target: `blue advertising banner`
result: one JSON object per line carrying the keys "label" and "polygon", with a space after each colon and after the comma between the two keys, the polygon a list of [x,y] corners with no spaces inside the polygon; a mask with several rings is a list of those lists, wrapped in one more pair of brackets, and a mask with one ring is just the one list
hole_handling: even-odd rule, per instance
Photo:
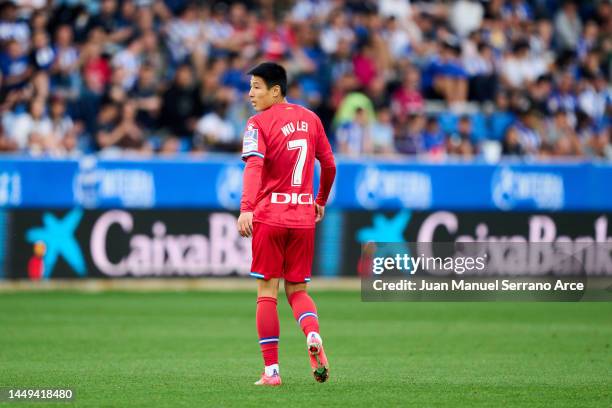
{"label": "blue advertising banner", "polygon": [[[612,165],[585,162],[556,164],[505,162],[496,165],[479,163],[437,163],[357,161],[339,159],[337,177],[328,206],[339,209],[392,210],[402,209],[433,210],[444,209],[490,211],[603,211],[612,209]],[[67,160],[16,158],[0,158],[0,207],[9,208],[115,208],[141,209],[158,208],[200,208],[238,210],[242,186],[243,163],[235,156],[209,155],[202,158],[131,160],[103,160],[95,157]]]}
{"label": "blue advertising banner", "polygon": [[[0,279],[53,279],[233,276],[249,276],[252,256],[250,239],[241,237],[236,228],[238,213],[234,211],[185,209],[177,210],[157,210],[95,209],[96,210],[73,209],[13,209],[0,211]],[[465,243],[478,242],[481,250],[489,252],[489,262],[497,261],[509,275],[519,275],[551,266],[570,253],[577,261],[567,264],[573,268],[582,264],[589,276],[612,276],[612,243],[611,212],[507,212],[416,211],[404,209],[399,211],[329,210],[316,230],[313,274],[323,276],[371,276],[372,270],[367,262],[363,263],[363,245],[370,243],[395,243],[395,249],[417,242],[433,242],[462,248]]]}

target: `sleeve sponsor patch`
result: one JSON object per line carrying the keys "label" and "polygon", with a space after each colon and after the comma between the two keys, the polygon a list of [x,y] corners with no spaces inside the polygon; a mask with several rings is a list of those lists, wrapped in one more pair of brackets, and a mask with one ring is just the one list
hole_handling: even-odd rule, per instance
{"label": "sleeve sponsor patch", "polygon": [[252,128],[251,124],[247,129],[244,134],[243,141],[243,153],[245,153],[253,151],[257,151],[258,147],[258,129]]}

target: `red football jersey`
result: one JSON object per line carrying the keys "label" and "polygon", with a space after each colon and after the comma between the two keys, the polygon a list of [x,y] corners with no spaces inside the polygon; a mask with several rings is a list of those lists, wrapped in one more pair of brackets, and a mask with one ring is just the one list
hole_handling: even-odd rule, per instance
{"label": "red football jersey", "polygon": [[295,228],[313,228],[315,223],[315,215],[313,189],[315,158],[320,161],[322,167],[330,167],[335,165],[331,148],[320,120],[313,112],[298,105],[286,103],[279,103],[251,117],[248,122],[243,141],[243,160],[256,156],[264,159],[261,175],[261,186],[255,200],[254,221],[276,226]]}

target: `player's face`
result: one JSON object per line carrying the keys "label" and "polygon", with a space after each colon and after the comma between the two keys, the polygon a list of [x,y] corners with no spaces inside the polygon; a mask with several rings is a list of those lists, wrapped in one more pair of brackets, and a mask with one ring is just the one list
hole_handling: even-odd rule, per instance
{"label": "player's face", "polygon": [[260,77],[256,76],[252,76],[250,84],[249,98],[252,105],[256,111],[262,111],[267,109],[274,104],[275,98],[278,91],[278,85],[271,88],[268,88],[264,80]]}

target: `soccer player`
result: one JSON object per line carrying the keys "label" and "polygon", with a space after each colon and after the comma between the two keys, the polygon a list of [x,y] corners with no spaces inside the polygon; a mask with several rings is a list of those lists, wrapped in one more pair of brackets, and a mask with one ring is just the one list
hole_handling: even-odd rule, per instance
{"label": "soccer player", "polygon": [[[298,105],[287,103],[285,99],[287,84],[285,68],[275,63],[265,62],[248,71],[251,76],[249,98],[257,113],[248,120],[244,135],[242,159],[246,161],[243,179],[243,191],[237,228],[243,237],[253,237],[251,276],[258,278],[256,325],[265,366],[264,372],[256,385],[281,385],[278,356],[279,326],[277,299],[280,278],[284,279],[285,292],[294,315],[306,337],[307,348],[314,377],[318,382],[326,381],[329,374],[329,365],[323,348],[316,306],[307,292],[307,284],[310,280],[314,249],[315,223],[323,218],[327,199],[335,177],[336,170],[334,158],[320,119],[312,112]],[[313,182],[315,158],[321,163],[321,174],[318,195],[313,199]]]}

